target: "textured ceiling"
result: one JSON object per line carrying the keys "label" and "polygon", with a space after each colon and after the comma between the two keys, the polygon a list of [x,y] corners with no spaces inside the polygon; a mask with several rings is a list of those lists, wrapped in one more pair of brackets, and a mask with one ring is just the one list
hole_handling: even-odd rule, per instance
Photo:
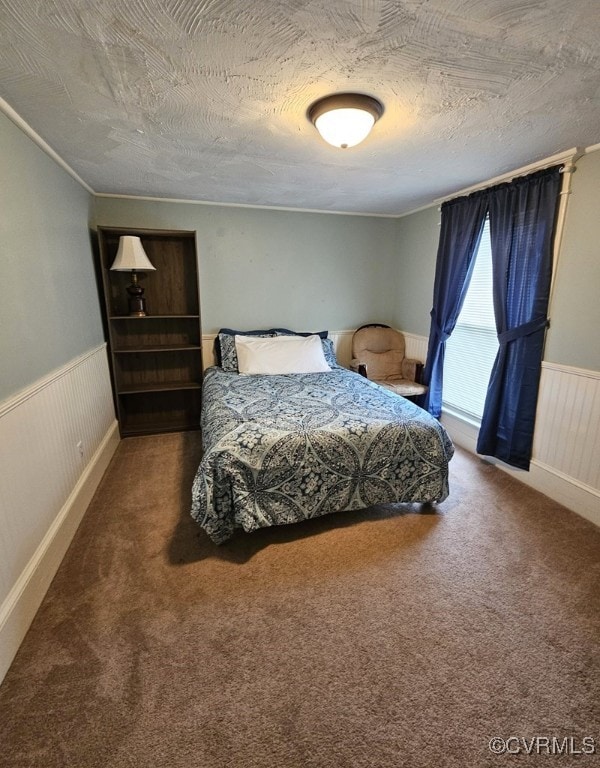
{"label": "textured ceiling", "polygon": [[[586,147],[600,142],[600,0],[363,0],[97,0],[0,0],[0,95],[96,192],[333,211],[397,214],[420,207],[439,197],[575,146]],[[382,101],[386,111],[365,143],[350,150],[337,150],[324,143],[306,117],[307,106],[322,95],[347,90],[366,92]]]}

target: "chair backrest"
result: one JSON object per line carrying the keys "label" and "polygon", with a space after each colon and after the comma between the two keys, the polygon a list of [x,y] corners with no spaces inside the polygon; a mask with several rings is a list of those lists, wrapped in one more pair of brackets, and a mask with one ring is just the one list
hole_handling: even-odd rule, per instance
{"label": "chair backrest", "polygon": [[373,380],[383,380],[401,377],[402,362],[405,356],[405,343],[404,336],[399,332],[387,326],[368,325],[360,328],[354,333],[352,341],[352,350],[353,358],[361,363],[366,364],[369,378]]}

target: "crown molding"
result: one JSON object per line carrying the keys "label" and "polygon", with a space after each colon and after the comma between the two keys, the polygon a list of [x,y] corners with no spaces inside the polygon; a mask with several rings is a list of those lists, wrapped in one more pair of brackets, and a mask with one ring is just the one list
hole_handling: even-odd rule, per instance
{"label": "crown molding", "polygon": [[157,197],[132,195],[113,193],[94,193],[96,198],[121,199],[133,200],[149,202],[171,203],[238,208],[317,214],[366,217],[383,218],[398,218],[398,214],[391,214],[329,210],[250,204],[212,201],[188,199]]}
{"label": "crown molding", "polygon": [[94,191],[71,167],[20,115],[3,99],[0,96],[0,110],[36,144],[41,149],[86,190],[90,194],[95,195]]}
{"label": "crown molding", "polygon": [[493,178],[465,188],[433,201],[434,206],[442,203],[501,183],[510,181],[514,178],[531,173],[535,171],[563,163],[573,163],[584,154],[587,150],[576,147],[529,164]]}
{"label": "crown molding", "polygon": [[342,211],[276,206],[161,197],[97,192],[79,176],[67,162],[4,100],[0,96],[0,110],[16,125],[41,149],[49,156],[90,194],[97,198],[122,199],[139,201],[227,207],[288,212],[397,219],[406,217],[439,205],[443,202],[510,180],[515,177],[563,162],[575,163],[581,156],[600,150],[600,143],[583,148],[573,148],[490,179],[433,200],[429,203],[403,213],[391,214],[367,212]]}

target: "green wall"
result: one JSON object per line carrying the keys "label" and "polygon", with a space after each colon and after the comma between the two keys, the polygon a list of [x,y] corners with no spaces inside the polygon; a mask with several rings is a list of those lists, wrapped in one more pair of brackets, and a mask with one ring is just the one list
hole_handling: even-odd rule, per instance
{"label": "green wall", "polygon": [[245,329],[286,325],[297,330],[350,329],[369,321],[390,322],[395,298],[394,287],[388,280],[394,261],[395,220],[385,218],[298,212],[98,197],[96,201],[95,224],[120,227],[197,230],[203,332],[213,333],[223,326]]}
{"label": "green wall", "polygon": [[600,150],[581,158],[577,163],[577,171],[573,174],[562,245],[555,277],[555,285],[549,313],[551,325],[547,335],[545,359],[552,362],[600,371]]}
{"label": "green wall", "polygon": [[91,196],[1,112],[0,115],[0,400],[30,384],[103,341],[103,337],[88,226]]}
{"label": "green wall", "polygon": [[[600,367],[600,344],[597,339],[600,323],[600,150],[581,158],[573,175],[563,238],[549,313],[551,324],[546,340],[545,360],[560,364],[598,371]],[[415,334],[428,335],[439,231],[440,213],[436,205],[424,210],[397,220],[396,251],[393,282],[396,286],[395,306],[392,315],[393,324]]]}
{"label": "green wall", "polygon": [[430,312],[432,305],[436,259],[440,228],[440,212],[437,205],[396,220],[395,267],[392,281],[396,287],[396,297],[393,320],[393,325],[407,332],[425,336],[429,336],[430,322]]}

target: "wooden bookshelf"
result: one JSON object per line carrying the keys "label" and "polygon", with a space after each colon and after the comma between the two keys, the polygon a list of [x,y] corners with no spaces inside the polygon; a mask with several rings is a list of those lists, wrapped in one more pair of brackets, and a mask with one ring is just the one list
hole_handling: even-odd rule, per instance
{"label": "wooden bookshelf", "polygon": [[[199,428],[202,378],[202,352],[197,258],[195,232],[98,227],[100,268],[102,279],[105,318],[108,330],[109,357],[116,410],[122,437]],[[139,280],[145,292],[147,316],[134,318],[128,314],[128,299],[126,287],[131,281],[130,273],[110,271],[122,235],[138,235],[155,271],[139,275]]]}

